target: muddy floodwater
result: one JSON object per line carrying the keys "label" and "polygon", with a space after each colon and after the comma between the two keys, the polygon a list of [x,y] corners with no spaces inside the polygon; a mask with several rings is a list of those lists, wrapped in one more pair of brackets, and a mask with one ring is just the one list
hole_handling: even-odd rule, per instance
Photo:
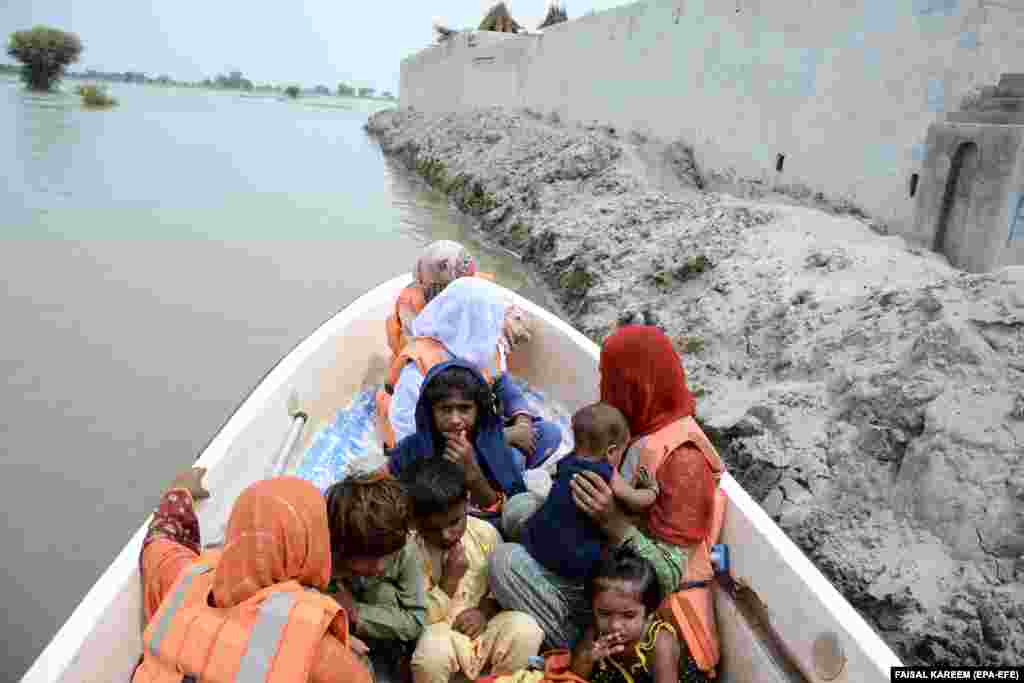
{"label": "muddy floodwater", "polygon": [[265,371],[323,321],[366,290],[409,269],[422,245],[437,238],[459,239],[473,247],[484,269],[497,273],[499,282],[543,303],[517,259],[481,246],[444,199],[388,164],[361,127],[380,103],[327,97],[290,100],[194,90],[127,85],[111,88],[120,105],[110,111],[84,111],[68,80],[63,94],[33,95],[14,80],[0,81],[0,252],[2,335],[0,346],[0,474],[1,619],[5,645],[0,671],[2,681],[20,677],[154,506],[162,488],[193,459]]}

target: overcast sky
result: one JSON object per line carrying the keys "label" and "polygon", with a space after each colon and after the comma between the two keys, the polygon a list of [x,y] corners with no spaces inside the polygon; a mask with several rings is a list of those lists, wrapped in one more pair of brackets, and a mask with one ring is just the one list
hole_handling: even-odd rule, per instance
{"label": "overcast sky", "polygon": [[[10,31],[42,24],[78,33],[85,50],[74,70],[142,71],[154,77],[163,73],[182,80],[199,80],[237,68],[255,82],[338,85],[342,81],[397,92],[400,60],[432,43],[432,22],[437,19],[454,28],[476,27],[494,0],[288,0],[268,3],[235,0],[0,0],[0,30]],[[506,3],[515,18],[531,30],[542,20],[549,0],[510,0]],[[623,4],[630,0],[566,0],[570,20],[592,10],[599,11]]]}

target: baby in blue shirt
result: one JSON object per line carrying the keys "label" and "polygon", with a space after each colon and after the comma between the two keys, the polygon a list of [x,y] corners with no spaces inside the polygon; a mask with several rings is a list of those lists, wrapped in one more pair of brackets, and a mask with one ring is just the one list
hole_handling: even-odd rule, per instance
{"label": "baby in blue shirt", "polygon": [[582,408],[571,418],[576,449],[558,463],[557,470],[549,496],[540,508],[524,525],[520,540],[530,554],[544,567],[566,579],[585,579],[600,560],[606,539],[600,527],[575,505],[570,487],[573,475],[585,471],[595,472],[612,487],[615,496],[633,511],[640,511],[653,504],[657,495],[657,484],[644,469],[638,473],[636,487],[632,486],[615,471],[611,463],[620,461],[630,437],[628,423],[620,411],[607,403],[597,403]]}

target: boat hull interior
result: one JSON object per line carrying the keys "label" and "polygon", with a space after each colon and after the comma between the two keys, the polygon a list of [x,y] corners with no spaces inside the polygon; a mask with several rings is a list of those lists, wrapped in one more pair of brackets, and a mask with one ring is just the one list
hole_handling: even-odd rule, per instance
{"label": "boat hull interior", "polygon": [[[722,485],[730,500],[722,541],[730,545],[733,575],[742,587],[735,599],[718,590],[716,607],[723,652],[719,680],[730,683],[809,681],[863,683],[889,681],[889,667],[901,665],[897,657],[736,482],[726,474]],[[299,472],[303,457],[319,433],[358,392],[383,383],[388,356],[383,323],[408,275],[382,284],[341,311],[302,342],[268,373],[204,450],[196,464],[208,468],[206,486],[213,496],[199,504],[202,539],[216,544],[236,496],[249,484],[276,471]],[[142,609],[137,557],[147,524],[143,524],[26,674],[24,682],[128,681],[141,653]],[[571,412],[598,397],[598,347],[551,313],[508,292],[535,320],[534,338],[514,356],[510,371]],[[299,443],[282,464],[274,461],[291,426],[296,406],[309,416]]]}

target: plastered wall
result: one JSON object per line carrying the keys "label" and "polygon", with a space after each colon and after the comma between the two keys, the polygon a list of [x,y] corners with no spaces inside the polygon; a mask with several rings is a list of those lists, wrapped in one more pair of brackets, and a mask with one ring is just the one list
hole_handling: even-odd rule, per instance
{"label": "plastered wall", "polygon": [[[702,169],[786,184],[798,183],[836,198],[847,198],[903,235],[913,236],[915,202],[909,192],[910,174],[922,172],[928,126],[959,106],[960,99],[974,86],[995,84],[1003,72],[1024,71],[1024,0],[647,0],[547,28],[543,35],[460,34],[447,45],[428,49],[402,62],[400,104],[428,111],[455,111],[480,106],[528,107],[545,113],[558,112],[564,120],[597,120],[626,130],[640,129],[665,138],[681,138],[693,145]],[[786,155],[782,172],[775,171],[778,153]]]}

